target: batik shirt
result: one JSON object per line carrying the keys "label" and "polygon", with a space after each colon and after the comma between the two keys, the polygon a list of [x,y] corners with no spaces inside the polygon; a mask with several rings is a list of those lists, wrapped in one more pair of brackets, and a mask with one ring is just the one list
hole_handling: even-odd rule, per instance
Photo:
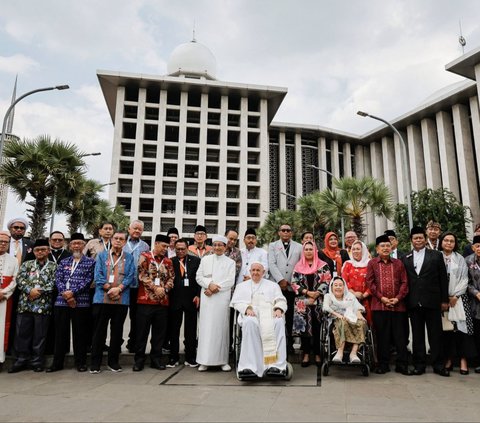
{"label": "batik shirt", "polygon": [[[42,266],[35,260],[23,262],[17,275],[17,287],[20,293],[19,301],[17,309],[17,313],[24,313],[28,312],[45,315],[50,315],[52,311],[52,294],[55,282],[56,263],[48,261]],[[41,288],[42,291],[40,296],[34,300],[29,299],[30,291],[34,288]]]}

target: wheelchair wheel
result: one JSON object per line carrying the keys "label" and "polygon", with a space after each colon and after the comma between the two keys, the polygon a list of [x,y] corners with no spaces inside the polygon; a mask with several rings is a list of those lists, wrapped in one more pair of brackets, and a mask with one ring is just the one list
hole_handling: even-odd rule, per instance
{"label": "wheelchair wheel", "polygon": [[368,377],[370,373],[370,368],[368,364],[366,364],[362,369],[362,375],[366,377]]}
{"label": "wheelchair wheel", "polygon": [[292,367],[291,363],[287,362],[286,372],[285,379],[287,381],[291,380],[293,376],[293,365]]}
{"label": "wheelchair wheel", "polygon": [[329,375],[329,367],[327,362],[324,362],[322,365],[321,369],[322,375],[326,377],[327,376]]}

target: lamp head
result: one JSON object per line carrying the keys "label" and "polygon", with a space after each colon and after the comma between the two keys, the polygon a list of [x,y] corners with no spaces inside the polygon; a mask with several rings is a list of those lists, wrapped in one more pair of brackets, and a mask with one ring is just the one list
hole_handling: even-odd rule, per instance
{"label": "lamp head", "polygon": [[70,88],[69,85],[60,85],[53,87],[58,90],[65,90]]}
{"label": "lamp head", "polygon": [[357,114],[363,117],[368,117],[369,115],[368,113],[361,111],[357,111]]}

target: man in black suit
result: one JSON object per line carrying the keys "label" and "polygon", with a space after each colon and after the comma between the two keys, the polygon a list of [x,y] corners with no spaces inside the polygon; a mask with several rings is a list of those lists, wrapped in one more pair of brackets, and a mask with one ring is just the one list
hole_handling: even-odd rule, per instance
{"label": "man in black suit", "polygon": [[387,235],[390,241],[392,250],[390,256],[392,258],[400,259],[405,255],[405,251],[398,250],[398,240],[395,231],[390,229],[391,230],[386,230],[383,235]]}
{"label": "man in black suit", "polygon": [[409,311],[412,329],[413,341],[413,362],[414,366],[413,375],[425,374],[426,364],[425,327],[426,325],[430,347],[432,365],[435,373],[444,376],[449,376],[449,371],[445,369],[442,357],[442,329],[441,314],[442,310],[448,310],[448,282],[445,264],[442,255],[437,251],[425,248],[427,240],[425,230],[420,227],[414,227],[411,231],[410,238],[414,249],[402,258],[407,274],[409,285],[409,293],[407,299],[407,306]]}
{"label": "man in black suit", "polygon": [[196,357],[197,339],[197,315],[200,302],[200,287],[196,281],[196,274],[202,259],[198,257],[188,253],[188,242],[183,239],[179,239],[175,243],[176,256],[172,258],[173,267],[175,275],[174,282],[174,286],[170,293],[169,332],[171,336],[170,341],[170,356],[167,367],[176,367],[179,363],[179,346],[180,330],[182,325],[183,315],[185,314],[184,334],[185,356],[185,366],[197,367]]}

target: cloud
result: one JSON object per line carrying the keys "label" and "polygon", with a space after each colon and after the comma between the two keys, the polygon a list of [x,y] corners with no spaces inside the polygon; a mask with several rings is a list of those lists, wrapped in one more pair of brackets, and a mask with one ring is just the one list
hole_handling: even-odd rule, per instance
{"label": "cloud", "polygon": [[0,71],[11,74],[22,74],[27,73],[32,71],[39,66],[38,62],[31,58],[22,54],[17,54],[10,56],[0,56]]}

